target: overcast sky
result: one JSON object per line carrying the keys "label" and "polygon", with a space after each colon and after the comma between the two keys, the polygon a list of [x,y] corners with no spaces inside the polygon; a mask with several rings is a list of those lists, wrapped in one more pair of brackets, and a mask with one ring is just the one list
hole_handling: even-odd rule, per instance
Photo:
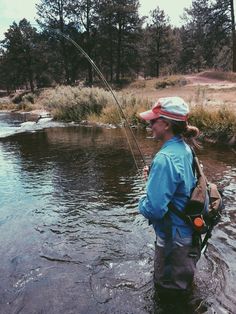
{"label": "overcast sky", "polygon": [[[0,39],[2,39],[4,33],[14,21],[18,22],[22,19],[25,18],[34,24],[34,19],[36,15],[35,3],[39,3],[39,0],[0,0]],[[179,16],[183,14],[183,9],[190,6],[192,1],[190,0],[179,0],[175,1],[171,0],[140,0],[141,7],[140,8],[140,15],[149,15],[150,10],[152,10],[158,6],[170,17],[171,24],[177,26],[182,25]]]}
{"label": "overcast sky", "polygon": [[180,16],[183,14],[184,8],[189,7],[191,6],[192,0],[176,0],[178,1],[172,0],[140,0],[140,10],[139,10],[142,15],[149,15],[150,11],[154,9],[159,5],[160,9],[164,10],[166,14],[170,17],[170,21],[172,25],[176,26],[180,26],[181,25],[181,21]]}

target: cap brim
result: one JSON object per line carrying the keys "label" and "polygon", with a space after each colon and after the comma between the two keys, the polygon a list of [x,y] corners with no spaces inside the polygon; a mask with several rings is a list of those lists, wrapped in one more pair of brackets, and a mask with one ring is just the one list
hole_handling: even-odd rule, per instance
{"label": "cap brim", "polygon": [[148,111],[143,112],[139,114],[140,117],[145,120],[148,121],[159,118],[160,116],[159,114],[155,114],[152,110],[148,110]]}

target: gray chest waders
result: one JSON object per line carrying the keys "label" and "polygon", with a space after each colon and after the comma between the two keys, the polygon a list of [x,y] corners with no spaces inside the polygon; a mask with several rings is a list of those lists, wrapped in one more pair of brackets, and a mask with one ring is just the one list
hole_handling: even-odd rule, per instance
{"label": "gray chest waders", "polygon": [[[156,263],[162,265],[161,268],[157,268],[156,278],[156,282],[158,286],[162,288],[182,290],[188,290],[191,286],[194,277],[194,273],[196,268],[196,264],[200,256],[200,249],[199,236],[194,234],[192,238],[192,243],[188,245],[178,246],[174,241],[172,234],[172,222],[169,211],[163,218],[164,229],[165,235],[165,246],[158,249],[160,253],[159,253],[158,257],[161,259]],[[163,258],[163,262],[161,261]]]}
{"label": "gray chest waders", "polygon": [[165,242],[164,253],[165,263],[164,280],[167,281],[167,282],[171,280],[172,274],[172,268],[171,253],[173,249],[173,245],[172,228],[172,223],[171,218],[169,213],[168,211],[164,217],[164,222],[165,238]]}

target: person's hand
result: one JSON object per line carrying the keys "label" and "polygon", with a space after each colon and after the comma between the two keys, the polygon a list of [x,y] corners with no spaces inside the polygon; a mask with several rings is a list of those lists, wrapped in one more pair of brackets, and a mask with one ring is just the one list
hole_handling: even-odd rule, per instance
{"label": "person's hand", "polygon": [[149,167],[148,166],[144,166],[143,171],[143,176],[145,181],[147,181],[149,173]]}

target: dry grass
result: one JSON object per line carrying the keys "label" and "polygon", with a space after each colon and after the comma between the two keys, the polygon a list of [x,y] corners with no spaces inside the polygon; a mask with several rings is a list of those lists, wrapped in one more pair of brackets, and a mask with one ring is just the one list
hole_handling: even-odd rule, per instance
{"label": "dry grass", "polygon": [[229,108],[223,107],[219,109],[210,110],[205,107],[201,105],[197,105],[191,108],[191,113],[189,121],[191,122],[189,123],[196,126],[200,129],[203,138],[208,137],[206,138],[211,139],[216,142],[220,142],[227,143],[235,139],[236,133],[236,113],[232,112]]}
{"label": "dry grass", "polygon": [[[138,113],[146,110],[151,107],[151,103],[148,99],[144,100],[137,98],[133,96],[128,96],[124,97],[124,95],[118,94],[117,96],[123,112],[130,125],[138,125],[142,123],[138,117]],[[92,114],[88,116],[88,121],[109,124],[113,124],[117,125],[121,124],[124,120],[123,115],[116,104],[112,104],[110,103],[102,109],[101,115]]]}
{"label": "dry grass", "polygon": [[10,103],[5,104],[7,103],[1,103],[0,101],[0,110],[5,111],[9,111],[16,110],[19,108],[15,105],[17,104]]}
{"label": "dry grass", "polygon": [[142,89],[146,88],[146,82],[143,78],[142,80],[137,80],[133,82],[129,85],[129,88]]}
{"label": "dry grass", "polygon": [[79,122],[82,120],[87,119],[88,115],[92,114],[96,114],[98,117],[101,113],[103,108],[108,104],[113,102],[111,95],[103,89],[97,88],[83,88],[67,86],[59,86],[54,89],[49,90],[45,91],[46,97],[41,96],[40,104],[45,108],[51,111],[55,119],[66,121],[74,121]]}
{"label": "dry grass", "polygon": [[157,89],[155,87],[158,79],[150,79],[145,81],[145,88],[135,88],[135,84],[131,84],[131,85],[122,90],[123,94],[128,95],[133,95],[138,98],[144,99],[148,99],[152,102],[156,101],[158,98],[165,97],[178,96],[183,98],[187,102],[192,105],[200,104],[205,105],[210,108],[220,108],[222,105],[233,108],[236,112],[236,84],[232,83],[228,83],[220,84],[219,82],[215,86],[214,83],[196,84],[188,84],[184,86],[171,86],[167,88]]}
{"label": "dry grass", "polygon": [[[167,88],[157,90],[155,87],[158,82],[157,78],[148,80],[142,80],[134,82],[127,87],[116,93],[117,98],[130,125],[138,126],[143,124],[138,117],[138,113],[149,109],[154,101],[161,97],[177,96],[181,97],[191,105],[191,111],[190,122],[201,130],[203,136],[219,142],[229,142],[236,138],[236,100],[235,93],[236,87],[230,87],[228,86],[214,89],[212,84],[194,85],[189,84],[185,85],[177,86],[173,84]],[[66,121],[79,121],[86,120],[90,122],[120,125],[123,119],[113,98],[110,93],[101,88],[85,88],[65,86],[59,86],[54,89],[48,89],[41,92],[36,99],[31,95],[25,96],[20,105],[24,109],[30,109],[43,108],[52,112],[52,114],[56,119]],[[0,109],[9,110],[17,108],[13,103],[0,103]],[[229,74],[221,75],[221,79]],[[173,77],[168,80],[175,81]],[[36,103],[32,104],[32,98]],[[203,73],[200,75],[209,75]]]}
{"label": "dry grass", "polygon": [[[65,86],[58,86],[57,88],[45,91],[41,94],[39,104],[47,110],[51,111],[52,115],[58,120],[82,122],[80,121],[85,120],[92,122],[115,124],[117,125],[122,123],[123,119],[122,115],[113,97],[110,92],[108,92],[101,88],[84,88]],[[131,95],[126,95],[117,91],[116,96],[123,111],[130,124],[135,125],[139,124],[138,112],[145,110],[151,106],[151,102],[147,99],[146,100],[140,99]]]}
{"label": "dry grass", "polygon": [[0,100],[0,110],[4,110],[8,111],[15,110],[17,109],[17,105],[12,102],[9,97],[1,97]]}
{"label": "dry grass", "polygon": [[[124,121],[123,116],[110,93],[100,88],[82,88],[75,87],[61,86],[47,93],[47,98],[43,100],[45,106],[51,110],[55,118],[66,121],[74,121],[81,122],[81,120],[86,120],[90,122],[120,125]],[[227,107],[223,105],[214,107],[209,105],[208,92],[207,87],[199,86],[195,91],[192,98],[189,102],[191,106],[191,110],[190,123],[197,126],[202,131],[202,136],[217,142],[229,142],[236,134],[236,113],[234,113]],[[148,99],[139,98],[132,95],[124,94],[120,92],[116,95],[123,112],[130,125],[137,126],[144,125],[137,114],[150,108],[152,102]]]}

